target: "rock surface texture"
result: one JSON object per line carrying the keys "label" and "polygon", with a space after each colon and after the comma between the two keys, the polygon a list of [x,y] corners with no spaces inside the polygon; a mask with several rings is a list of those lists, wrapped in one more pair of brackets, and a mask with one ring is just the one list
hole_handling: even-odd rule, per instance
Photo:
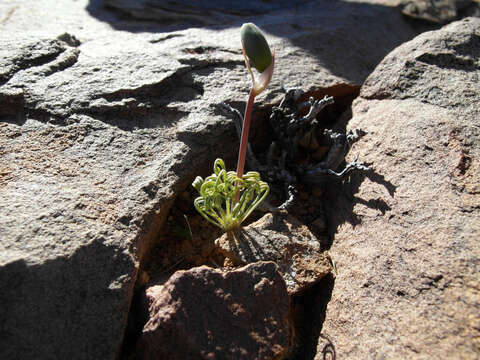
{"label": "rock surface texture", "polygon": [[473,16],[480,17],[480,4],[475,0],[439,0],[435,1],[423,0],[418,0],[414,1],[410,0],[404,0],[401,2],[402,8],[402,13],[415,19],[421,20],[433,23],[444,24],[469,16]]}
{"label": "rock surface texture", "polygon": [[139,359],[277,359],[283,357],[293,343],[293,330],[289,316],[290,310],[290,302],[285,283],[281,276],[275,263],[271,262],[258,262],[230,272],[222,272],[205,266],[177,272],[159,289],[155,290],[154,300],[149,307],[150,317],[144,328],[138,347]]}
{"label": "rock surface texture", "polygon": [[275,261],[286,283],[289,294],[293,295],[306,290],[331,272],[332,268],[328,259],[322,251],[320,243],[307,227],[291,216],[279,213],[266,215],[256,222],[239,230],[225,234],[215,242],[222,253],[234,264],[247,264],[259,261]]}
{"label": "rock surface texture", "polygon": [[358,89],[385,54],[414,35],[414,31],[395,9],[371,3],[318,1],[305,3],[294,10],[278,8],[250,15],[228,14],[229,22],[213,27],[198,28],[182,18],[167,24],[141,21],[106,9],[102,1],[11,0],[0,4],[0,359],[116,359],[120,353],[133,291],[139,268],[152,245],[175,196],[186,188],[196,175],[203,175],[216,157],[234,157],[236,139],[232,122],[217,111],[217,104],[224,101],[241,109],[248,94],[249,80],[241,53],[238,29],[242,22],[253,21],[266,31],[268,39],[277,52],[276,73],[269,92],[258,99],[259,104],[279,100],[280,84],[293,87]]}
{"label": "rock surface texture", "polygon": [[[436,31],[425,33],[392,51],[368,78],[353,106],[353,117],[348,127],[360,127],[368,133],[354,147],[352,153],[372,164],[376,171],[365,178],[354,177],[346,194],[332,190],[329,224],[335,237],[330,251],[337,264],[338,272],[322,331],[335,345],[338,358],[349,359],[413,358],[418,359],[476,359],[480,351],[480,245],[480,129],[479,125],[480,63],[480,19],[467,18]],[[323,359],[319,348],[316,359]]]}

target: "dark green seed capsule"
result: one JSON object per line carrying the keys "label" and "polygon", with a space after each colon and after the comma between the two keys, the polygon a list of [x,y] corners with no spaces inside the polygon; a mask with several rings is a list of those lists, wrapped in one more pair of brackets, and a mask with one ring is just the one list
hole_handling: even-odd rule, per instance
{"label": "dark green seed capsule", "polygon": [[272,60],[272,56],[270,48],[264,36],[261,31],[257,26],[252,23],[247,23],[242,25],[241,32],[241,40],[250,64],[250,65],[256,69],[261,73],[271,64]]}

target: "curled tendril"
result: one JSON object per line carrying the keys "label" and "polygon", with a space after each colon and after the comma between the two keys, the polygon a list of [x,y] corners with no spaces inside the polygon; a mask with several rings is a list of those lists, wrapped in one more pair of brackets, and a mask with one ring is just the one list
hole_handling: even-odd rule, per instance
{"label": "curled tendril", "polygon": [[[224,163],[222,159],[216,159],[213,167],[214,173],[204,180],[199,175],[191,185],[201,194],[194,201],[195,208],[205,219],[226,231],[239,227],[242,222],[248,217],[263,200],[268,195],[269,187],[267,183],[261,180],[259,172],[250,171],[240,178],[232,171],[226,171]],[[236,192],[240,190],[240,197],[238,202],[235,202]]]}

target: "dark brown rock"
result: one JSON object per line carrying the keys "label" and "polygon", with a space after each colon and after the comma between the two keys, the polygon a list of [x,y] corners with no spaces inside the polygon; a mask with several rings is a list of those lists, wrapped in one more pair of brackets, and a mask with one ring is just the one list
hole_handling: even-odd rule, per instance
{"label": "dark brown rock", "polygon": [[147,298],[150,298],[150,318],[144,328],[138,347],[140,359],[222,359],[226,358],[245,359],[277,359],[282,357],[292,344],[293,332],[289,316],[290,306],[285,284],[275,264],[271,262],[258,262],[233,271],[224,272],[203,266],[185,271],[178,271],[163,285],[151,291],[147,290]]}
{"label": "dark brown rock", "polygon": [[256,222],[248,226],[225,234],[215,241],[219,251],[234,264],[246,264],[261,261],[273,261],[277,263],[287,286],[290,295],[296,294],[305,290],[319,281],[332,270],[329,259],[322,251],[319,241],[306,226],[290,215],[280,213],[278,214],[267,214]]}
{"label": "dark brown rock", "polygon": [[[480,250],[480,142],[478,95],[480,91],[480,19],[469,18],[451,24],[440,30],[423,34],[396,49],[387,56],[367,80],[361,91],[361,98],[355,101],[349,128],[363,128],[368,134],[353,146],[352,154],[373,165],[375,171],[364,178],[358,176],[340,189],[328,191],[329,223],[334,239],[330,252],[337,265],[338,273],[322,330],[332,341],[336,348],[338,358],[354,359],[379,358],[408,358],[431,359],[442,358],[475,359],[480,352],[480,280],[479,276]],[[319,348],[317,359],[323,359]]]}

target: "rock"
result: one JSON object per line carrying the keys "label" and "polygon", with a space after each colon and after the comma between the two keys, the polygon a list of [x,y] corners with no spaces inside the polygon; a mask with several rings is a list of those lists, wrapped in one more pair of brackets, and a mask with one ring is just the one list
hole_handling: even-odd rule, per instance
{"label": "rock", "polygon": [[267,214],[253,224],[225,234],[215,241],[219,251],[234,264],[246,264],[261,261],[272,261],[276,262],[285,281],[290,296],[304,291],[319,281],[333,269],[327,257],[322,251],[320,243],[307,227],[291,216],[284,214]]}
{"label": "rock", "polygon": [[404,0],[401,5],[403,14],[412,18],[438,24],[446,24],[455,20],[458,20],[467,16],[475,16],[480,17],[480,7],[477,0],[439,0],[435,1],[423,0],[418,1]]}
{"label": "rock", "polygon": [[[104,9],[101,2],[84,0],[55,3],[49,0],[0,2],[0,316],[1,322],[0,358],[44,359],[54,357],[78,359],[115,359],[119,355],[138,269],[144,263],[176,195],[184,190],[197,174],[204,175],[216,156],[233,157],[236,149],[233,125],[215,106],[223,101],[243,108],[250,81],[243,62],[238,36],[239,22],[232,22],[214,29],[193,27],[187,22],[173,29],[170,25],[131,21]],[[280,97],[280,82],[290,86],[335,87],[354,92],[388,50],[413,36],[414,32],[393,9],[363,4],[326,3],[310,2],[293,15],[290,10],[277,10],[258,17],[258,25],[266,27],[268,37],[277,50],[278,64],[272,87],[257,103],[273,102]]]}
{"label": "rock", "polygon": [[[424,103],[464,112],[475,112],[478,108],[475,100],[479,62],[479,38],[475,29],[469,34],[465,29],[468,25],[474,29],[478,21],[475,17],[462,22],[458,22],[450,27],[444,28],[443,32],[436,33],[441,39],[432,36],[430,31],[417,37],[416,42],[408,49],[412,51],[408,55],[402,45],[386,57],[371,76],[369,76],[361,90],[361,97],[368,99],[415,99]],[[450,29],[458,29],[459,33],[452,37]],[[466,85],[458,87],[459,82]],[[442,41],[446,41],[446,45],[441,45]]]}
{"label": "rock", "polygon": [[[412,38],[419,32],[404,19],[396,8],[371,1],[332,2],[328,1],[277,1],[273,2],[251,1],[235,3],[221,1],[211,2],[191,1],[192,5],[185,12],[185,2],[175,1],[168,2],[156,1],[114,1],[108,0],[104,3],[111,9],[119,11],[134,23],[140,19],[152,20],[140,30],[154,32],[176,31],[168,36],[184,36],[183,31],[193,23],[199,26],[206,24],[229,33],[233,29],[225,29],[234,26],[235,31],[231,37],[236,42],[239,36],[236,29],[244,22],[254,21],[266,34],[271,47],[276,50],[276,64],[275,73],[268,91],[265,95],[269,102],[279,101],[281,85],[309,90],[332,87],[334,92],[338,89],[339,85],[361,85],[365,79],[386,54],[396,46]],[[207,47],[199,47],[200,51],[211,51],[218,47],[214,37]],[[109,20],[117,28],[131,30],[131,26],[125,23]],[[98,10],[91,8],[92,15],[104,18],[103,12],[97,14]],[[195,38],[200,38],[202,29],[195,29]],[[163,39],[167,37],[163,34],[154,38]],[[233,48],[238,52],[235,42]],[[193,45],[192,50],[198,47]]]}
{"label": "rock", "polygon": [[[480,92],[480,19],[467,18],[436,31],[425,33],[392,51],[368,78],[353,106],[353,118],[347,127],[364,129],[368,134],[354,145],[352,154],[373,165],[375,171],[363,179],[357,176],[340,189],[331,189],[327,199],[330,229],[334,238],[330,252],[337,265],[338,273],[321,331],[332,340],[339,358],[477,358],[480,350],[480,282],[478,274],[480,261],[478,241],[480,237],[480,140],[478,96]],[[319,348],[316,359],[323,359]]]}
{"label": "rock", "polygon": [[[186,188],[195,175],[211,164],[216,156],[232,157],[233,125],[209,105],[233,96],[225,89],[220,96],[217,90],[218,71],[223,79],[243,68],[242,63],[227,56],[215,65],[212,57],[201,65],[182,64],[181,59],[192,57],[179,50],[178,57],[164,55],[162,50],[150,42],[151,36],[114,36],[112,32],[99,30],[95,39],[83,32],[78,38],[80,45],[62,32],[51,35],[26,31],[17,33],[13,31],[0,38],[3,62],[0,89],[0,313],[1,324],[0,358],[45,359],[55,357],[80,359],[113,359],[119,356],[138,268],[148,254],[176,193]],[[217,79],[207,85],[206,78]],[[240,86],[232,79],[232,87]]]}
{"label": "rock", "polygon": [[[269,19],[264,24],[258,23],[266,32],[280,39],[272,44],[276,51],[276,72],[270,88],[275,88],[283,82],[288,87],[298,87],[308,91],[324,87],[326,93],[333,96],[340,85],[360,86],[386,54],[396,46],[414,37],[417,33],[413,27],[405,21],[395,8],[362,2],[349,2],[313,1],[297,8],[295,12],[289,11],[274,22]],[[356,93],[356,88],[350,88],[351,93]],[[274,94],[267,94],[267,99]]]}
{"label": "rock", "polygon": [[156,296],[150,307],[150,318],[144,328],[138,346],[140,359],[197,359],[201,358],[216,359],[224,358],[247,359],[280,359],[289,349],[293,341],[293,329],[289,319],[290,303],[285,284],[273,262],[258,262],[233,271],[224,272],[203,266],[184,271],[177,271],[163,286],[152,291],[149,296]]}
{"label": "rock", "polygon": [[283,0],[272,2],[261,2],[254,0],[249,0],[233,3],[227,0],[204,1],[197,1],[193,0],[181,1],[142,0],[138,1],[120,0],[105,0],[105,6],[116,10],[135,19],[163,22],[183,22],[187,21],[189,25],[197,23],[205,25],[216,25],[223,24],[234,21],[240,16],[260,15],[287,8],[291,8],[300,6],[309,0],[301,0],[291,1]]}
{"label": "rock", "polygon": [[[135,120],[135,109],[131,118],[119,116],[112,119],[75,113],[66,117],[59,115],[59,124],[50,123],[34,111],[43,105],[27,102],[34,110],[17,122],[17,116],[0,123],[0,231],[2,240],[0,246],[0,315],[3,332],[0,348],[0,358],[44,359],[56,354],[62,358],[113,359],[119,353],[137,269],[151,245],[176,192],[186,187],[192,179],[191,171],[202,171],[197,165],[212,163],[209,141],[216,144],[233,137],[233,127],[227,125],[220,117],[210,116],[210,122],[186,127],[181,131],[167,124],[162,125],[162,114]],[[57,112],[68,112],[71,108],[59,106]],[[142,121],[156,123],[160,126],[141,125]],[[183,142],[172,135],[182,136]]]}

